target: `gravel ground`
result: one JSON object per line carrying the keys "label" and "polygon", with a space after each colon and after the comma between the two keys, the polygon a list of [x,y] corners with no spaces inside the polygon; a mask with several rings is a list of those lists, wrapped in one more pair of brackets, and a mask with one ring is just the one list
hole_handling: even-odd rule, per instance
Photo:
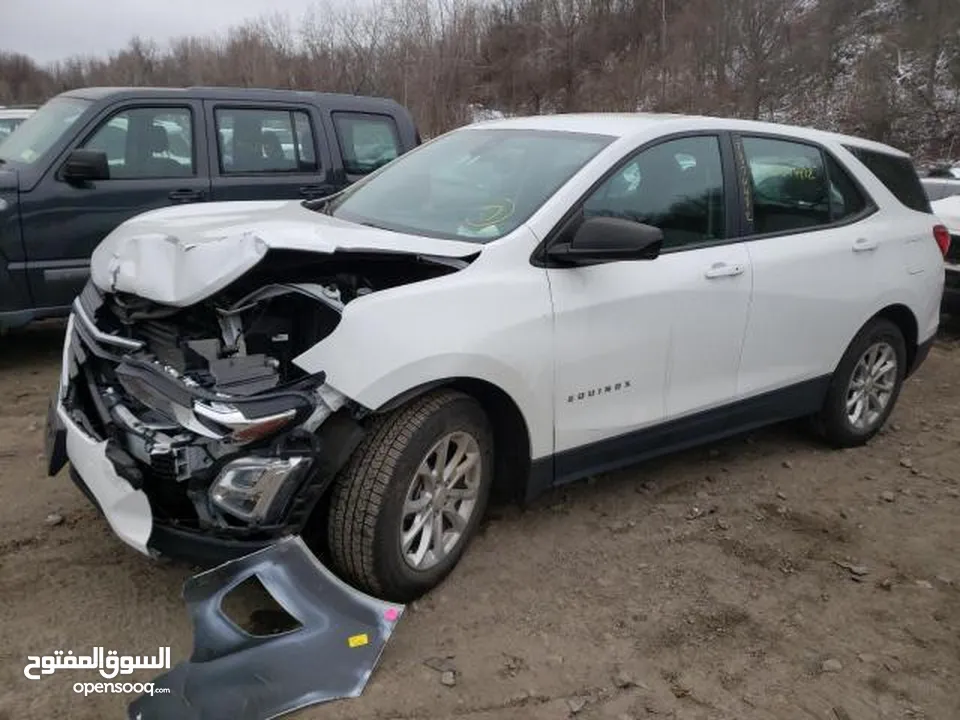
{"label": "gravel ground", "polygon": [[[471,718],[478,720],[561,718],[675,718],[679,720],[960,718],[960,467],[957,462],[960,437],[960,344],[948,326],[923,369],[908,383],[886,431],[866,448],[838,452],[825,449],[794,425],[785,425],[676,455],[552,493],[524,511],[514,507],[493,508],[482,534],[448,582],[405,614],[362,698],[307,709],[291,718]],[[174,663],[190,654],[190,625],[178,593],[191,568],[151,562],[123,546],[65,475],[47,479],[41,467],[45,402],[55,383],[63,326],[52,323],[0,338],[0,625],[0,718],[121,718],[132,695],[74,695],[72,683],[99,678],[82,670],[29,681],[22,675],[27,656],[63,649],[81,652],[97,645],[136,655],[170,644]],[[150,681],[151,671],[137,671],[132,681]]]}

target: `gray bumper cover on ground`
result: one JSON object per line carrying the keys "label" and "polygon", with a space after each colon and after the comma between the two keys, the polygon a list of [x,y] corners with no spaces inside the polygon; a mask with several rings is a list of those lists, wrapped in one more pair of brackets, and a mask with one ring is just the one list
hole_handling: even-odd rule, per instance
{"label": "gray bumper cover on ground", "polygon": [[[182,590],[194,624],[194,648],[192,657],[154,680],[155,694],[140,696],[129,707],[129,720],[266,720],[313,704],[360,695],[405,607],[376,600],[344,584],[318,562],[299,537],[293,537],[189,579]],[[250,635],[234,625],[221,610],[222,597],[253,575],[302,627],[286,633],[262,637]],[[156,689],[169,688],[170,692],[156,693]]]}

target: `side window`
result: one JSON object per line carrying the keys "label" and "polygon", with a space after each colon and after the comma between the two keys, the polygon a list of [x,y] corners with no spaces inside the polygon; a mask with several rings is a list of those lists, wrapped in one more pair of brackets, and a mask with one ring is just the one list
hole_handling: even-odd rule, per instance
{"label": "side window", "polygon": [[598,188],[584,203],[584,216],[610,216],[627,218],[658,227],[664,232],[664,249],[713,241],[725,238],[724,188],[719,140],[714,136],[697,136],[668,141],[642,151]]}
{"label": "side window", "polygon": [[226,174],[247,174],[297,172],[316,172],[320,169],[317,161],[313,131],[307,112],[296,110],[217,108],[214,113],[217,132],[219,159],[221,171]]}
{"label": "side window", "polygon": [[292,113],[295,124],[295,141],[300,167],[312,172],[319,171],[319,166],[316,156],[316,147],[309,117],[305,112],[297,111]]}
{"label": "side window", "polygon": [[764,234],[792,231],[831,224],[832,196],[829,180],[820,150],[816,147],[794,142],[764,138],[744,137],[742,143],[752,180],[753,215],[756,234]]}
{"label": "side window", "polygon": [[909,208],[921,212],[928,213],[932,212],[927,196],[924,191],[919,176],[913,163],[909,157],[900,157],[855,146],[844,146],[873,173],[899,201]]}
{"label": "side window", "polygon": [[367,174],[398,157],[400,153],[400,145],[395,121],[389,116],[355,113],[333,112],[333,118],[343,159],[345,171],[350,174]]}
{"label": "side window", "polygon": [[868,202],[847,171],[832,157],[828,154],[824,153],[830,186],[831,214],[831,221],[836,222],[852,218],[863,212],[868,206]]}
{"label": "side window", "polygon": [[195,162],[193,148],[193,128],[191,111],[186,108],[156,108],[139,107],[125,109],[110,117],[86,140],[82,147],[102,151],[107,155],[111,179],[153,179],[191,176],[195,174]]}

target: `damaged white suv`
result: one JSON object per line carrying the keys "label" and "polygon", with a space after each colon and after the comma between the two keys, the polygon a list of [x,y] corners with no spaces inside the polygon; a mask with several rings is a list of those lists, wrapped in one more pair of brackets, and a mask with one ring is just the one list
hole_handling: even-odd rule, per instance
{"label": "damaged white suv", "polygon": [[648,115],[574,115],[502,120],[461,128],[408,153],[335,197],[320,201],[202,203],[149,212],[122,224],[93,254],[91,282],[73,305],[48,435],[49,472],[55,475],[65,464],[123,541],[144,553],[218,562],[301,532],[346,580],[376,596],[404,602],[434,587],[455,565],[476,530],[492,489],[528,499],[545,489],[662,453],[784,419],[809,416],[832,445],[851,446],[871,439],[891,413],[903,381],[924,359],[937,329],[946,244],[908,156],[882,144],[800,128],[723,119]]}

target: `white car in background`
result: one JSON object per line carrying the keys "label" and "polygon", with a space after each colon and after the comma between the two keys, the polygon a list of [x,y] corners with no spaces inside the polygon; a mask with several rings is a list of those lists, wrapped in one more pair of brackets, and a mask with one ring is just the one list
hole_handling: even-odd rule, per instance
{"label": "white car in background", "polygon": [[287,535],[303,533],[350,583],[376,596],[403,602],[429,591],[451,571],[474,535],[493,487],[521,498],[650,457],[789,418],[809,417],[829,443],[840,448],[864,444],[878,432],[895,405],[902,383],[924,360],[938,327],[948,235],[932,212],[909,156],[883,144],[809,129],[737,120],[663,115],[594,114],[506,119],[464,127],[419,146],[334,197],[313,201],[199,203],[152,211],[129,220],[108,235],[92,255],[91,283],[76,301],[68,324],[60,382],[48,421],[49,473],[70,464],[73,479],[98,506],[121,539],[143,553],[213,561],[248,553]]}
{"label": "white car in background", "polygon": [[951,241],[949,250],[945,258],[945,286],[942,306],[945,311],[952,314],[960,314],[960,181],[958,181],[956,191],[950,194],[946,194],[941,198],[930,203],[933,211],[946,227]]}
{"label": "white car in background", "polygon": [[0,142],[3,142],[13,131],[36,111],[36,107],[10,107],[0,106]]}

